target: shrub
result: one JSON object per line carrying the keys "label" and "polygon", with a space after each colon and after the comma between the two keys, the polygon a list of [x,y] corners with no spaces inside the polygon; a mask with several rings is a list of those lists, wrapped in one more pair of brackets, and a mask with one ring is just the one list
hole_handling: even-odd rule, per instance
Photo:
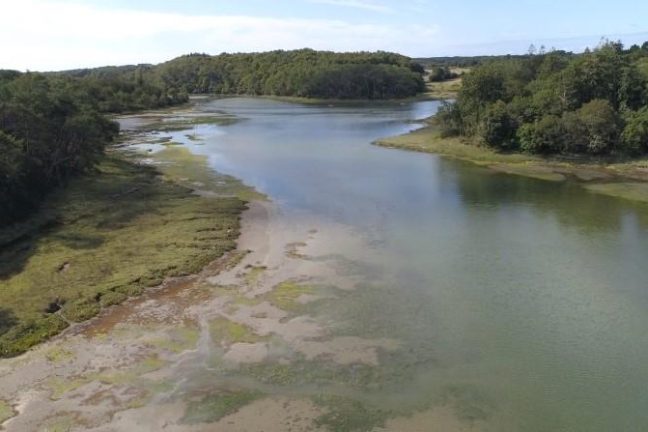
{"label": "shrub", "polygon": [[506,105],[501,99],[490,106],[486,111],[481,123],[481,137],[488,146],[499,149],[509,149],[515,146],[516,123],[509,113]]}

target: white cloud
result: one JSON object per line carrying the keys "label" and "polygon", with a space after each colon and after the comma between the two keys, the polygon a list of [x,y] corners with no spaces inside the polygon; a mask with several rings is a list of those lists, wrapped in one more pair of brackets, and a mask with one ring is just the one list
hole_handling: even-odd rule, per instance
{"label": "white cloud", "polygon": [[22,0],[3,5],[3,24],[0,28],[0,68],[43,70],[54,70],[115,64],[156,63],[190,52],[205,52],[214,54],[222,52],[260,51],[308,47],[341,51],[358,50],[392,50],[417,55],[427,52],[440,31],[434,26],[408,25],[404,26],[352,23],[340,20],[254,17],[249,16],[195,15],[102,8],[78,3],[38,0]]}
{"label": "white cloud", "polygon": [[383,13],[390,13],[395,11],[391,8],[382,4],[373,1],[363,0],[309,0],[310,3],[325,4],[336,6],[349,7],[373,11]]}

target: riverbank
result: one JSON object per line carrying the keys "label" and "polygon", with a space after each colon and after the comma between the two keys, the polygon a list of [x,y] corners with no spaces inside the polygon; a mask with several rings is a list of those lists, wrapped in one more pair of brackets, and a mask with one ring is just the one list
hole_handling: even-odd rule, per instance
{"label": "riverbank", "polygon": [[555,157],[551,158],[518,153],[499,153],[487,148],[472,144],[459,137],[443,138],[433,124],[433,119],[428,119],[425,127],[403,135],[378,140],[374,144],[384,147],[436,154],[446,157],[476,164],[497,172],[528,177],[548,181],[561,182],[570,179],[577,181],[590,191],[635,201],[648,203],[648,158],[628,161],[613,161],[586,157],[580,158]]}
{"label": "riverbank", "polygon": [[165,278],[194,273],[235,247],[239,231],[239,218],[250,195],[248,189],[232,178],[213,174],[202,159],[180,149],[170,148],[151,157],[111,150],[93,173],[73,180],[48,198],[38,213],[22,223],[7,227],[0,231],[1,256],[0,272],[2,289],[0,293],[1,317],[0,356],[14,356],[57,334],[71,324],[91,319],[102,310],[163,282]]}

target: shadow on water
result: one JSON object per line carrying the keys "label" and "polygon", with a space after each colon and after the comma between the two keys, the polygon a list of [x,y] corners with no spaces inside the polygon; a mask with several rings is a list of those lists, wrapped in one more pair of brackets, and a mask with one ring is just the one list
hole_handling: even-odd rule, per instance
{"label": "shadow on water", "polygon": [[[620,231],[629,217],[633,218],[641,229],[648,229],[648,205],[597,194],[584,190],[580,184],[574,181],[552,182],[494,172],[485,168],[477,167],[467,163],[454,161],[445,161],[449,166],[442,175],[454,177],[453,181],[457,186],[459,194],[466,205],[474,207],[480,206],[501,209],[526,207],[542,217],[555,217],[560,224],[588,232]],[[460,166],[460,173],[457,174],[456,166]]]}

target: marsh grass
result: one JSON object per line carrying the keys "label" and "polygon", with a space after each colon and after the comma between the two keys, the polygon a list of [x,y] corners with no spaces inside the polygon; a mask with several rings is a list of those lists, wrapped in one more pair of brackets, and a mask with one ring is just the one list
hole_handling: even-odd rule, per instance
{"label": "marsh grass", "polygon": [[[239,217],[246,204],[236,194],[252,196],[243,185],[226,176],[210,180],[209,188],[214,194],[207,197],[196,195],[188,185],[208,176],[206,166],[202,164],[191,166],[192,160],[187,157],[178,162],[182,169],[169,164],[170,171],[161,176],[157,169],[140,165],[114,154],[105,158],[94,173],[74,180],[51,196],[36,215],[21,224],[3,228],[0,234],[0,356],[13,356],[58,333],[71,322],[79,322],[95,316],[102,308],[119,303],[130,296],[139,294],[147,287],[158,285],[167,277],[196,273],[209,263],[234,248],[239,231]],[[176,176],[186,172],[181,181]],[[179,154],[171,149],[170,156]]]}

